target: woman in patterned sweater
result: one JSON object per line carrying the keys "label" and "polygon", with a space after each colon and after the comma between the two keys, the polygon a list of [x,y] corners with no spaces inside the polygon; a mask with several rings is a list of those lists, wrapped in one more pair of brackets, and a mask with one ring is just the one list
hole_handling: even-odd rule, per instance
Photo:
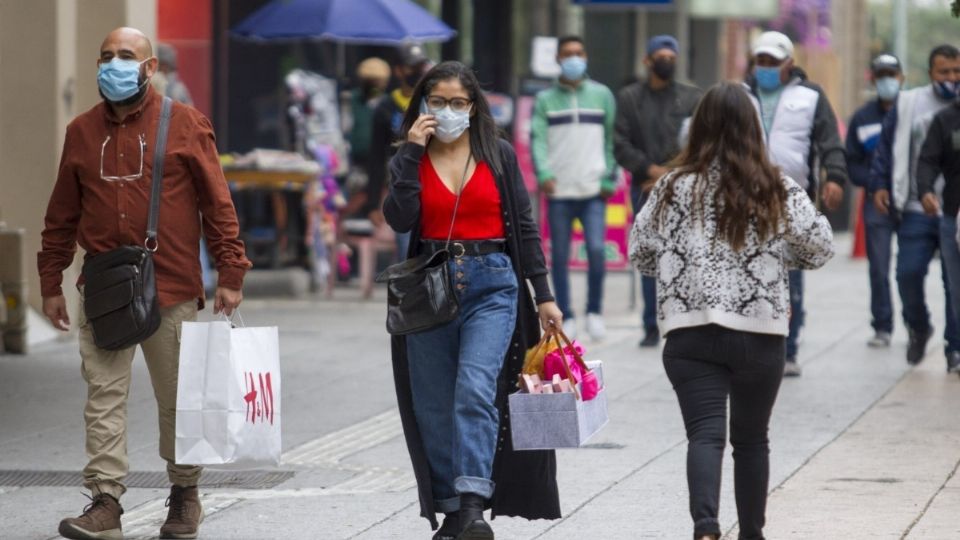
{"label": "woman in patterned sweater", "polygon": [[642,273],[657,277],[659,330],[667,337],[662,362],[678,397],[688,438],[687,473],[695,539],[719,539],[718,510],[722,459],[726,440],[726,403],[731,402],[730,426],[735,464],[735,490],[741,539],[762,539],[769,475],[768,423],[784,369],[784,349],[789,320],[788,269],[815,269],[825,264],[834,254],[831,227],[801,188],[769,162],[756,109],[740,85],[722,82],[709,90],[698,105],[690,128],[689,143],[673,165],[675,170],[660,179],[635,221],[630,240],[631,258]]}

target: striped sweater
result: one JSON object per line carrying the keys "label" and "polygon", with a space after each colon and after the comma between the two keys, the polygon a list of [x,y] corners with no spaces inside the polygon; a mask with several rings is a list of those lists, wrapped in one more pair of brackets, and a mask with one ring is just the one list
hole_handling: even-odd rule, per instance
{"label": "striped sweater", "polygon": [[542,183],[551,179],[556,180],[556,190],[552,197],[556,199],[584,199],[597,196],[602,190],[612,192],[615,186],[614,176],[616,165],[613,154],[613,138],[615,115],[615,98],[606,86],[586,78],[575,88],[559,83],[537,95],[532,118],[531,135],[532,153],[538,181]]}

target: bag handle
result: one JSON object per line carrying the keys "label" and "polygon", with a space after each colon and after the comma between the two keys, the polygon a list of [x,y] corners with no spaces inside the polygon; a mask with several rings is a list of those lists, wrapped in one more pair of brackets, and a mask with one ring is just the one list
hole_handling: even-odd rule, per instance
{"label": "bag handle", "polygon": [[472,153],[468,155],[468,156],[460,183],[458,187],[456,199],[447,239],[443,250],[448,250],[451,241],[457,212],[462,193],[466,179],[467,173],[469,169],[469,165],[472,159]]}
{"label": "bag handle", "polygon": [[[575,383],[575,378],[570,368],[569,363],[558,333],[553,333],[553,337],[558,345],[558,351],[561,356],[563,365],[566,372],[568,381],[569,381],[576,399],[581,401],[581,397]],[[572,346],[571,347],[576,358],[579,358],[579,355]],[[580,359],[581,363],[582,359]]]}
{"label": "bag handle", "polygon": [[152,174],[151,195],[146,238],[143,246],[152,254],[158,250],[157,229],[161,190],[163,175],[163,164],[168,133],[172,106],[172,99],[168,97],[163,97],[159,123],[157,129]]}
{"label": "bag handle", "polygon": [[573,345],[571,341],[564,333],[561,329],[557,328],[555,331],[563,340],[569,347],[573,356],[578,363],[583,369],[585,371],[590,371],[590,369],[580,354]]}

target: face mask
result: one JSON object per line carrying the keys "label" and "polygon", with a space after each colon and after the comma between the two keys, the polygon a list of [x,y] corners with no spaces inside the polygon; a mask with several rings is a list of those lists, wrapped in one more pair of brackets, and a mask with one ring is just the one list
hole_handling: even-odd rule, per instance
{"label": "face mask", "polygon": [[104,62],[99,65],[97,81],[101,93],[107,100],[117,103],[137,95],[141,88],[145,89],[146,81],[140,81],[140,66],[143,62],[115,58],[108,62]]}
{"label": "face mask", "polygon": [[675,62],[661,58],[653,61],[652,70],[655,75],[662,80],[668,81],[672,79],[675,71]]}
{"label": "face mask", "polygon": [[759,66],[755,68],[755,77],[758,87],[764,90],[773,91],[781,86],[780,75],[780,67],[761,67]]}
{"label": "face mask", "polygon": [[582,79],[586,71],[587,65],[586,60],[578,56],[571,56],[563,59],[560,63],[562,77],[569,81],[576,81]]}
{"label": "face mask", "polygon": [[952,100],[957,98],[958,94],[958,90],[960,90],[960,81],[943,81],[941,82],[935,82],[934,87],[937,94],[944,100]]}
{"label": "face mask", "polygon": [[407,75],[403,79],[403,84],[409,88],[414,88],[419,81],[421,77],[421,72],[415,71]]}
{"label": "face mask", "polygon": [[900,89],[900,81],[894,77],[883,77],[875,81],[878,97],[884,101],[893,101],[897,96]]}
{"label": "face mask", "polygon": [[433,114],[438,123],[435,133],[436,138],[444,143],[450,143],[458,139],[470,126],[470,121],[469,110],[461,112],[456,112],[451,109],[449,105],[438,111],[430,111],[425,100],[421,104],[421,114]]}

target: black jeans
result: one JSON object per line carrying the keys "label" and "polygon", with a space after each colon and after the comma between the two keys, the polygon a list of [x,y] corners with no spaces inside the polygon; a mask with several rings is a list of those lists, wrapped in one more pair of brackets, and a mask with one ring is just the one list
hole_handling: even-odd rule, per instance
{"label": "black jeans", "polygon": [[785,337],[732,330],[715,324],[674,330],[668,334],[663,355],[665,369],[678,397],[688,439],[687,476],[695,538],[710,534],[720,535],[718,514],[723,454],[726,442],[727,399],[730,399],[730,439],[733,447],[735,496],[742,540],[762,540],[769,478],[768,423],[781,381],[784,367]]}

